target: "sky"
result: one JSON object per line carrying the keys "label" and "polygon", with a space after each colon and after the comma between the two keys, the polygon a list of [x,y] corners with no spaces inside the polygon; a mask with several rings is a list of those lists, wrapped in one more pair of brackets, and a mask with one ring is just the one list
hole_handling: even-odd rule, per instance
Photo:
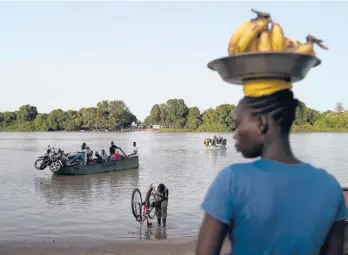
{"label": "sky", "polygon": [[256,16],[249,10],[252,8],[271,13],[273,20],[281,24],[287,37],[305,41],[305,37],[309,33],[323,40],[324,45],[329,47],[328,52],[316,47],[317,56],[322,60],[322,64],[311,70],[305,80],[294,84],[294,95],[309,107],[322,111],[334,108],[338,101],[348,108],[348,83],[345,84],[348,50],[348,37],[345,26],[348,22],[347,8],[348,2],[244,2],[59,2],[0,2],[0,82],[1,90],[0,111],[14,111],[26,103],[36,106],[39,112],[47,112],[59,108],[64,110],[95,106],[100,100],[123,100],[137,117],[142,120],[148,115],[151,108],[155,103],[163,103],[172,98],[182,98],[189,107],[197,106],[202,110],[225,103],[236,104],[243,95],[241,86],[224,83],[217,73],[207,68],[207,63],[215,59],[227,56],[227,47],[230,36],[240,23]]}

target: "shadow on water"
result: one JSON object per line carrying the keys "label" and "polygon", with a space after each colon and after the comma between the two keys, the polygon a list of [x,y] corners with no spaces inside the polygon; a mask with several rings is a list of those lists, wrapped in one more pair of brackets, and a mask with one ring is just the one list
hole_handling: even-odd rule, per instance
{"label": "shadow on water", "polygon": [[52,174],[50,177],[46,178],[37,177],[35,180],[35,191],[41,193],[49,206],[64,205],[64,201],[68,201],[71,203],[78,202],[76,203],[88,204],[97,199],[104,199],[112,204],[116,202],[115,200],[124,198],[125,192],[131,192],[132,189],[138,186],[139,178],[139,174],[138,169],[128,170],[80,176],[68,176]]}

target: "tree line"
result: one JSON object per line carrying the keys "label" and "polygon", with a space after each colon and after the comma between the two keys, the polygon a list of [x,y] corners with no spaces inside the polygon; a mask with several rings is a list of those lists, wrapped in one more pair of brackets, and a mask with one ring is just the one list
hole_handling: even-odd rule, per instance
{"label": "tree line", "polygon": [[136,116],[132,113],[124,102],[119,100],[109,101],[105,100],[100,102],[94,107],[82,108],[78,111],[72,110],[64,111],[60,109],[56,109],[47,114],[45,113],[38,113],[37,107],[28,104],[20,107],[17,111],[12,111],[0,112],[0,131],[56,131],[99,130],[119,130],[128,126],[137,121]]}
{"label": "tree line", "polygon": [[[149,115],[145,118],[144,123],[148,128],[154,125],[159,125],[163,131],[187,131],[210,132],[229,132],[234,130],[235,126],[231,119],[236,106],[232,104],[223,104],[219,105],[215,108],[210,108],[201,112],[198,107],[188,107],[185,103],[183,99],[170,99],[165,103],[153,105]],[[348,131],[348,111],[345,111],[342,103],[337,103],[334,111],[321,112],[308,107],[301,101],[296,113],[296,119],[293,126],[292,131],[303,132],[344,131]]]}
{"label": "tree line", "polygon": [[[132,124],[136,124],[139,128],[150,128],[155,125],[159,125],[163,131],[186,131],[209,132],[229,132],[234,130],[235,126],[231,119],[236,106],[232,104],[222,104],[214,108],[205,109],[202,113],[198,107],[188,107],[183,99],[170,99],[165,103],[153,105],[149,115],[145,119],[143,123],[131,112],[125,102],[119,100],[109,101],[105,100],[100,102],[94,107],[82,108],[78,111],[72,110],[64,111],[60,109],[56,109],[48,113],[39,113],[36,107],[28,104],[20,107],[17,111],[12,111],[0,112],[0,131],[56,131],[103,130],[121,130],[128,127]],[[334,111],[320,112],[314,109],[308,108],[302,101],[296,112],[297,117],[293,127],[293,131],[303,131],[307,132],[316,131],[348,131],[348,111],[346,111],[341,103],[337,103]]]}

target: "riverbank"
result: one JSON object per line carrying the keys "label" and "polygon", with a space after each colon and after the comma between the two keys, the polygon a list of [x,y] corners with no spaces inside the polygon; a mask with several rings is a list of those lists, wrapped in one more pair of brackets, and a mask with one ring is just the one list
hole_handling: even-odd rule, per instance
{"label": "riverbank", "polygon": [[[348,129],[346,128],[320,128],[316,127],[310,126],[303,125],[305,126],[293,126],[291,132],[294,133],[326,133],[330,132],[331,133],[348,133]],[[182,129],[166,128],[162,128],[158,130],[161,132],[169,132],[167,133],[174,132],[200,132],[205,133],[203,132],[208,132],[213,133],[211,132],[224,133],[231,133],[234,131],[216,130],[200,130]]]}
{"label": "riverbank", "polygon": [[[78,240],[73,241],[67,240],[47,240],[39,242],[16,242],[0,244],[0,255],[17,255],[21,254],[30,255],[36,255],[40,254],[51,255],[134,255],[169,255],[173,254],[188,255],[194,255],[197,241],[196,238],[182,238],[178,239],[158,240],[115,241],[89,240]],[[229,250],[229,243],[226,238],[223,249],[222,254],[226,254]]]}
{"label": "riverbank", "polygon": [[[226,131],[226,129],[214,130],[216,129],[208,130],[210,129],[205,130],[197,129],[188,129],[164,128],[156,129],[152,128],[140,129],[136,129],[132,131],[122,131],[108,130],[110,131],[101,130],[97,131],[93,130],[77,130],[73,131],[59,130],[48,131],[36,130],[8,129],[1,129],[0,127],[0,132],[9,133],[21,132],[30,133],[55,133],[68,132],[66,133],[75,132],[85,132],[90,133],[88,132],[99,133],[121,133],[144,132],[167,132],[169,133],[174,132],[178,133],[182,132],[205,133],[215,133],[213,132],[222,133],[231,133],[234,131]],[[291,132],[294,133],[348,133],[348,128],[322,128],[309,125],[305,125],[301,126],[293,126]]]}

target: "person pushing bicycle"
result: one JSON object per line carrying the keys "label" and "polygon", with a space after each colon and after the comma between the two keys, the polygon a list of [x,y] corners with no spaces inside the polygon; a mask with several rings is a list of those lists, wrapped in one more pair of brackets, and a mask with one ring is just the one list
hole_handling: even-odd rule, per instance
{"label": "person pushing bicycle", "polygon": [[146,194],[145,201],[143,202],[143,206],[145,203],[149,204],[149,200],[151,193],[153,194],[155,198],[155,202],[152,202],[150,206],[155,208],[155,214],[157,218],[158,225],[161,225],[161,217],[163,220],[163,224],[164,228],[166,225],[167,211],[168,199],[169,191],[167,187],[162,183],[156,184],[158,183],[152,183],[149,188]]}

